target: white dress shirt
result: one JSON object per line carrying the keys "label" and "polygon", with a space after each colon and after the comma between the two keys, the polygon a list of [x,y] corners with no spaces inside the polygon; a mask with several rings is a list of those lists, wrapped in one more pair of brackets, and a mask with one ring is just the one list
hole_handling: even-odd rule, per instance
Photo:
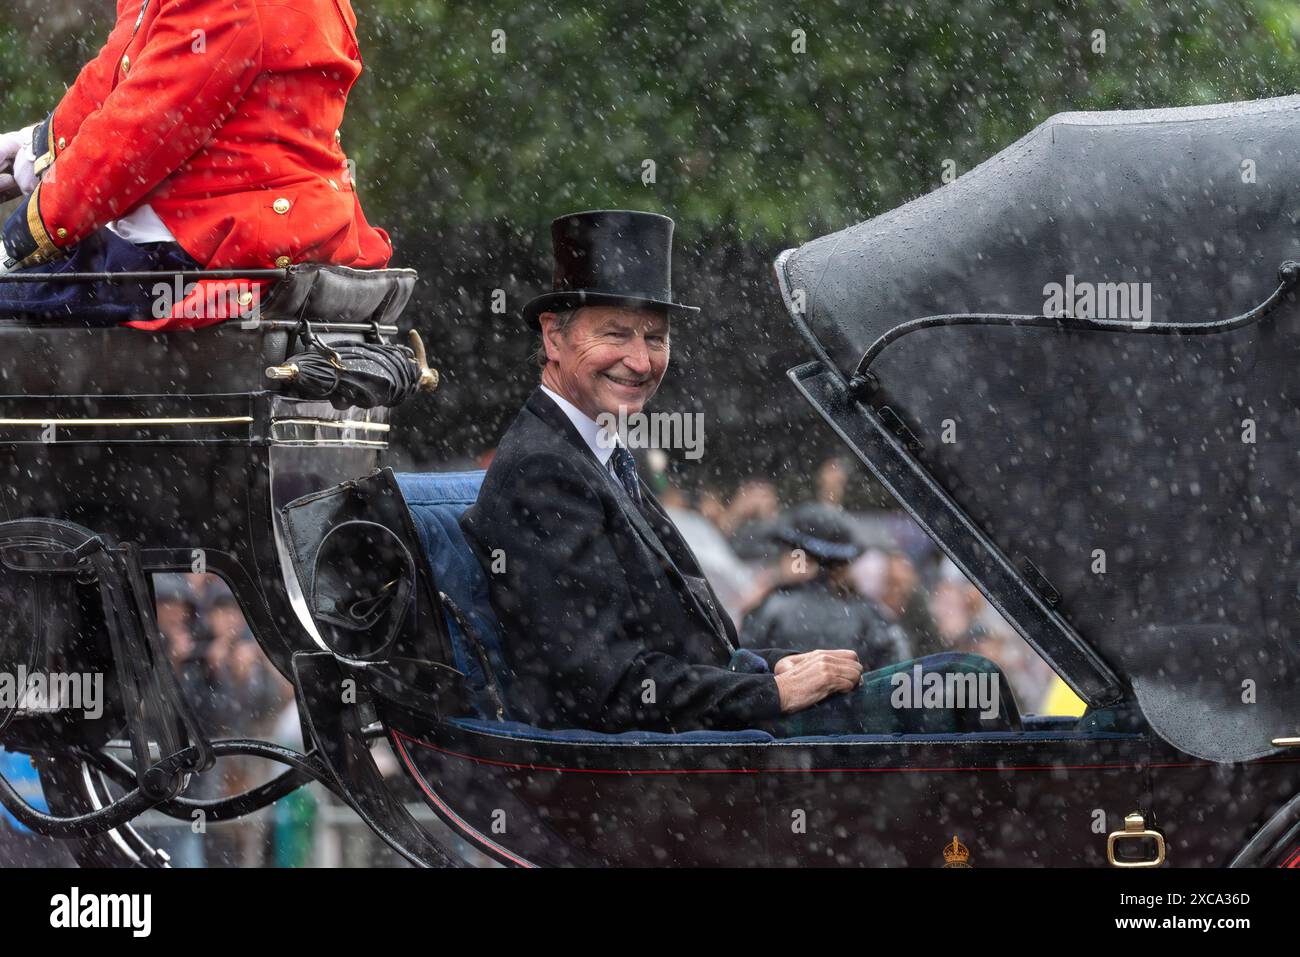
{"label": "white dress shirt", "polygon": [[137,244],[160,242],[175,242],[175,237],[150,205],[146,203],[139,206],[119,219],[106,224],[108,229],[127,241]]}
{"label": "white dress shirt", "polygon": [[551,398],[568,417],[591,450],[596,459],[617,479],[612,463],[612,456],[617,439],[617,433],[610,433],[566,399],[546,386],[541,384],[541,389]]}

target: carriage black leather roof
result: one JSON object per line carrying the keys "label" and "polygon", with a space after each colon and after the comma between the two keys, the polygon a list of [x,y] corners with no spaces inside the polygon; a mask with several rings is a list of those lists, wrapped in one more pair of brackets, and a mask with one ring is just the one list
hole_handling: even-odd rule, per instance
{"label": "carriage black leather roof", "polygon": [[[1279,264],[1300,257],[1300,97],[1180,109],[1059,114],[956,181],[891,212],[808,243],[777,260],[786,305],[815,353],[847,379],[875,342],[869,370],[881,383],[870,404],[891,407],[921,440],[921,463],[1012,562],[1030,558],[1061,595],[1059,612],[1128,685],[1156,732],[1188,753],[1215,761],[1239,761],[1272,753],[1271,739],[1300,729],[1300,327],[1294,294],[1266,316],[1226,325],[1277,290]],[[914,323],[921,317],[953,313],[1042,314],[1054,287],[1118,291],[1134,297],[1111,329],[1068,319],[1034,325],[993,319],[976,324]],[[1149,294],[1147,315],[1133,314]]]}
{"label": "carriage black leather roof", "polygon": [[[1061,113],[953,182],[892,211],[801,246],[781,263],[782,281],[788,292],[803,290],[811,335],[842,371],[849,372],[873,340],[897,324],[925,315],[980,311],[1039,313],[1044,305],[1043,285],[1072,273],[1095,281],[1152,279],[1158,316],[1192,324],[1242,312],[1261,298],[1284,258],[1300,258],[1300,195],[1295,146],[1300,120],[1300,95],[1252,102],[1172,109]],[[1246,183],[1242,163],[1252,163],[1253,180]]]}

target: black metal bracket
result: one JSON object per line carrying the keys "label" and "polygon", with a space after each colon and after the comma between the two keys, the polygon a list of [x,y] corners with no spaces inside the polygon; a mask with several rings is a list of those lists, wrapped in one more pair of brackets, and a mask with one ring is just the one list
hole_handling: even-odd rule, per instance
{"label": "black metal bracket", "polygon": [[916,455],[924,450],[924,445],[896,411],[891,406],[882,406],[874,409],[884,427],[897,436],[910,453]]}
{"label": "black metal bracket", "polygon": [[1055,608],[1059,605],[1062,597],[1059,591],[1042,572],[1028,557],[1022,555],[1021,562],[1026,578],[1029,582],[1038,592],[1048,604]]}
{"label": "black metal bracket", "polygon": [[425,867],[457,867],[461,862],[431,838],[393,795],[374,762],[358,713],[365,701],[366,691],[363,683],[355,680],[349,690],[356,695],[355,703],[344,703],[344,681],[353,677],[330,652],[298,652],[292,658],[294,681],[305,738],[336,786],[349,795],[351,807],[382,840],[414,865]]}
{"label": "black metal bracket", "polygon": [[[152,593],[144,576],[138,547],[131,543],[113,545],[87,528],[63,520],[33,518],[0,522],[0,549],[7,551],[7,565],[37,574],[65,575],[74,571],[88,583],[97,582],[133,760],[134,790],[90,812],[72,816],[50,815],[32,808],[0,777],[0,803],[35,832],[58,837],[94,835],[113,829],[157,803],[173,798],[183,785],[185,773],[210,769],[214,760],[212,749],[182,694],[163,647],[154,614]],[[25,552],[37,553],[25,561],[17,557]]]}

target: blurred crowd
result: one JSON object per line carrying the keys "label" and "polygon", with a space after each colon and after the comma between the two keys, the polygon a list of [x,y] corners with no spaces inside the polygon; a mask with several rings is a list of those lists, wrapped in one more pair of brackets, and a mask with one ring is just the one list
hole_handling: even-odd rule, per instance
{"label": "blurred crowd", "polygon": [[899,661],[948,650],[981,654],[998,664],[1009,681],[1023,713],[1081,714],[1084,706],[912,520],[900,510],[849,511],[843,506],[849,478],[848,464],[836,457],[821,463],[812,495],[797,503],[781,503],[774,481],[748,480],[729,495],[708,487],[689,493],[673,486],[652,456],[651,469],[660,499],[696,555],[735,624],[743,645],[750,647],[854,647],[868,670]]}
{"label": "blurred crowd", "polygon": [[[301,750],[303,743],[291,686],[268,661],[255,640],[233,593],[218,576],[210,574],[161,574],[154,577],[158,624],[184,696],[210,738],[259,738]],[[245,818],[237,825],[208,828],[205,821],[156,828],[147,835],[171,854],[178,867],[304,865],[310,853],[311,795],[305,788],[276,803],[273,818]],[[225,757],[210,771],[194,778],[184,795],[189,798],[212,800],[235,795],[265,782],[282,769],[258,758]]]}

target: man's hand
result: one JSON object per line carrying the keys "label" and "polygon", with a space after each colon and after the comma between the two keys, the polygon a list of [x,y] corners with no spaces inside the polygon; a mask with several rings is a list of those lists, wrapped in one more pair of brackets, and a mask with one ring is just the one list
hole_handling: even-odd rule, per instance
{"label": "man's hand", "polygon": [[782,713],[787,714],[803,710],[816,704],[833,694],[850,691],[861,683],[863,669],[855,650],[820,650],[787,656],[778,660],[773,670],[776,680]]}

